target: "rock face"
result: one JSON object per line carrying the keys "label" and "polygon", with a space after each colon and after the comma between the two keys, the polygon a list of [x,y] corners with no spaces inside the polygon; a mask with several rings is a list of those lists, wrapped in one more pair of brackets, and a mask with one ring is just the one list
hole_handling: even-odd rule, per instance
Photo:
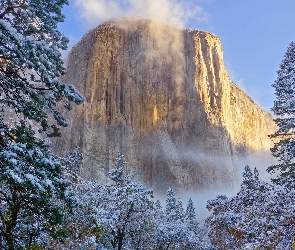
{"label": "rock face", "polygon": [[[159,190],[165,190],[170,186],[175,188],[196,189],[212,187],[231,186],[246,162],[254,155],[267,153],[272,144],[267,135],[277,130],[272,117],[258,106],[240,89],[232,82],[224,66],[221,42],[217,36],[206,32],[195,30],[183,30],[142,19],[130,19],[107,22],[88,32],[72,50],[69,56],[67,74],[63,81],[73,83],[85,97],[85,104],[74,108],[69,114],[69,127],[64,131],[63,136],[58,142],[57,150],[63,155],[77,146],[81,146],[84,156],[81,174],[89,178],[95,178],[103,182],[107,180],[107,175],[118,149],[124,154],[127,162],[127,171],[134,173],[137,179]],[[259,160],[263,156],[257,156]]]}

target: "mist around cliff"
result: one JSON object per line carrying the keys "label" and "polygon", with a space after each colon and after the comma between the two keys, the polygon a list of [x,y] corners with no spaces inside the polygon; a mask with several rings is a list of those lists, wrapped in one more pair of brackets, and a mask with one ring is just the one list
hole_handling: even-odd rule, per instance
{"label": "mist around cliff", "polygon": [[[233,187],[224,193],[231,193],[232,190],[237,191],[239,187],[242,180],[243,173],[245,166],[249,166],[253,169],[256,168],[259,172],[260,179],[266,182],[271,182],[271,178],[275,177],[267,172],[266,170],[269,166],[273,165],[278,164],[278,160],[272,156],[270,151],[254,151],[246,155],[234,155],[231,159],[228,155],[226,156],[207,154],[203,152],[193,151],[187,151],[181,153],[181,159],[187,159],[195,163],[196,166],[201,164],[205,165],[213,166],[214,169],[228,168],[229,162],[233,162],[234,168],[232,173],[234,182],[229,185],[222,185],[221,189],[228,190],[224,188],[227,186]],[[218,183],[222,183],[224,176],[220,176]],[[206,167],[204,167],[203,171],[206,172]],[[216,181],[214,184],[216,185]]]}
{"label": "mist around cliff", "polygon": [[[276,174],[272,175],[265,170],[270,166],[278,163],[277,159],[274,158],[269,151],[253,152],[246,157],[244,156],[235,156],[232,160],[228,156],[224,156],[208,154],[196,150],[192,151],[186,150],[185,152],[181,152],[178,157],[182,160],[188,160],[194,164],[202,178],[208,180],[208,184],[205,188],[197,190],[183,189],[182,188],[176,189],[176,195],[184,202],[185,206],[190,197],[194,203],[196,209],[197,217],[200,223],[210,215],[210,213],[206,207],[207,201],[215,198],[220,195],[224,195],[228,197],[232,197],[236,195],[240,188],[243,180],[243,174],[245,170],[245,166],[248,166],[252,169],[257,168],[259,175],[259,179],[267,183],[271,183],[271,179],[276,177]],[[226,173],[228,170],[229,161],[234,161],[234,169],[229,173],[233,176],[225,180],[225,176],[216,174],[214,170],[218,170],[222,172],[222,168]],[[155,192],[155,196],[161,201],[162,205],[165,205],[165,196]],[[232,179],[231,184],[227,180]]]}

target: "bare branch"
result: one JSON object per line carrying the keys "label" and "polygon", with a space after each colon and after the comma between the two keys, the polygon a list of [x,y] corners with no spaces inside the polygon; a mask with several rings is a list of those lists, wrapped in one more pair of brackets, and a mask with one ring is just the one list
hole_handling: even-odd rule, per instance
{"label": "bare branch", "polygon": [[18,5],[12,6],[8,6],[0,15],[0,19],[2,19],[8,14],[14,14],[14,15],[16,14],[14,10],[18,8],[24,7],[22,6],[24,5],[26,0],[22,0],[22,2]]}

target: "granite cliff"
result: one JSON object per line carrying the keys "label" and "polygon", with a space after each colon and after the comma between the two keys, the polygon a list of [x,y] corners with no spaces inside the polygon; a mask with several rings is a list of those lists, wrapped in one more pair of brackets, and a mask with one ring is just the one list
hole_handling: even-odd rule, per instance
{"label": "granite cliff", "polygon": [[57,151],[63,155],[77,146],[81,146],[84,156],[83,165],[81,169],[82,175],[104,181],[118,150],[124,154],[128,165],[128,172],[132,171],[140,181],[159,190],[166,190],[169,186],[188,189],[199,189],[213,187],[231,186],[244,167],[255,155],[256,159],[264,161],[266,156],[270,158],[269,149],[272,144],[267,135],[273,132],[276,128],[271,115],[264,111],[249,98],[246,93],[237,87],[231,80],[224,66],[222,45],[220,39],[212,34],[198,30],[180,29],[138,18],[105,22],[87,33],[69,54],[67,73],[63,81],[73,83],[85,97],[85,103],[69,113],[70,124],[58,141]]}

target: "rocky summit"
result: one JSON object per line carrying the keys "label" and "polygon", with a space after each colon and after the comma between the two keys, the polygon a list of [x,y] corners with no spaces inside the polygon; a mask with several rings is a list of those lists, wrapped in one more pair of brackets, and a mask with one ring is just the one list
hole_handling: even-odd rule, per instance
{"label": "rocky summit", "polygon": [[102,182],[107,182],[107,174],[119,150],[123,153],[128,164],[127,171],[135,174],[136,179],[157,190],[165,190],[169,187],[184,189],[199,190],[210,187],[215,188],[232,186],[241,174],[245,164],[266,163],[271,157],[269,150],[273,144],[267,136],[276,130],[276,126],[271,115],[263,110],[252,101],[250,97],[232,82],[226,70],[223,59],[223,51],[220,39],[214,35],[200,30],[181,29],[139,18],[130,18],[106,22],[88,32],[69,54],[67,72],[62,81],[73,84],[85,97],[84,104],[76,107],[68,113],[69,127],[63,131],[63,137],[58,139],[56,149],[62,156],[79,145],[84,156],[81,174],[85,177],[94,178]]}

